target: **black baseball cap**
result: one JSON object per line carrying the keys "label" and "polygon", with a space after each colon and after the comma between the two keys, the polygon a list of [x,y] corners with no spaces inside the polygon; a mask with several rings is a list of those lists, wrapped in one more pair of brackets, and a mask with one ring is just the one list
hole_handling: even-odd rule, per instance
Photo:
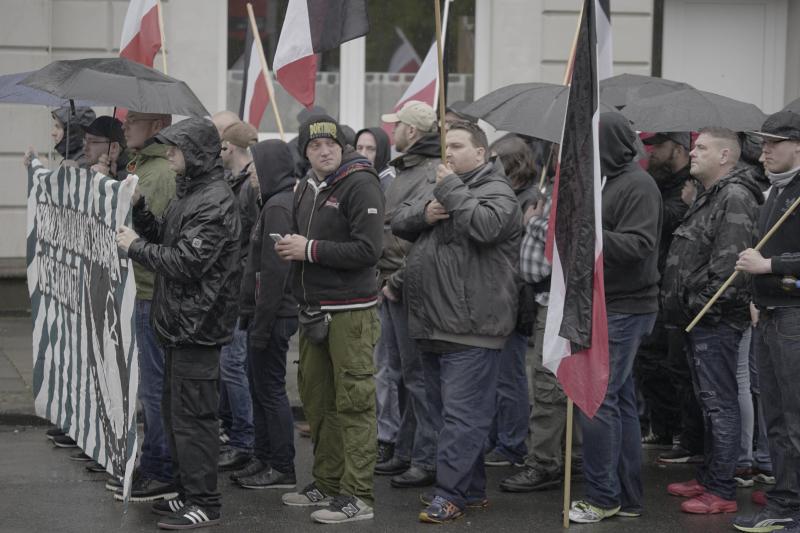
{"label": "black baseball cap", "polygon": [[760,131],[755,131],[747,132],[761,137],[767,140],[800,140],[800,114],[787,110],[782,110],[771,115],[766,119],[762,126]]}
{"label": "black baseball cap", "polygon": [[668,141],[672,141],[677,144],[684,147],[686,150],[690,150],[691,146],[691,136],[690,132],[659,132],[652,136],[642,140],[643,145],[656,145]]}
{"label": "black baseball cap", "polygon": [[111,116],[100,116],[94,120],[91,124],[84,129],[85,133],[108,139],[112,142],[118,142],[121,147],[125,148],[125,138],[121,122],[117,119]]}

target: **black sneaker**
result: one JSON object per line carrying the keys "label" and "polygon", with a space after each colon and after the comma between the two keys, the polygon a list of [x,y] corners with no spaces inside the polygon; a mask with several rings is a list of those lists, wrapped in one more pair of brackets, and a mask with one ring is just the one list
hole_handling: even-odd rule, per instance
{"label": "black sneaker", "polygon": [[[166,483],[144,476],[142,476],[134,482],[131,489],[130,502],[152,502],[157,500],[174,498],[178,496],[178,491],[174,484],[170,483]],[[123,500],[123,495],[122,490],[114,493],[114,498],[121,501]]]}
{"label": "black sneaker", "polygon": [[77,452],[70,455],[69,459],[74,461],[81,462],[85,462],[92,461],[92,458],[87,455],[83,452]]}
{"label": "black sneaker", "polygon": [[54,437],[59,436],[65,435],[64,431],[60,428],[58,427],[55,427],[48,429],[45,434],[46,434],[46,438],[53,440]]}
{"label": "black sneaker", "polygon": [[229,477],[232,481],[237,482],[241,478],[251,476],[264,470],[269,468],[269,465],[254,456],[253,456],[247,464],[241,469],[231,473]]}
{"label": "black sneaker", "polygon": [[[123,481],[121,478],[117,478],[109,474],[106,479],[105,488],[112,492],[121,492],[123,489]],[[142,475],[140,470],[137,466],[134,470],[132,477],[132,482],[135,486],[138,480]]]}
{"label": "black sneaker", "polygon": [[215,511],[206,510],[194,505],[182,507],[179,513],[166,516],[158,521],[157,526],[162,529],[175,530],[193,529],[215,525],[219,523],[220,513]]}
{"label": "black sneaker", "polygon": [[60,435],[56,435],[51,439],[53,443],[56,447],[65,448],[76,448],[77,444],[74,440],[65,434]]}
{"label": "black sneaker", "polygon": [[237,481],[238,485],[247,489],[290,489],[296,486],[295,472],[283,473],[275,469],[269,468],[247,477],[240,477]]}
{"label": "black sneaker", "polygon": [[410,468],[410,462],[401,460],[397,457],[393,457],[392,459],[384,462],[376,463],[374,470],[375,475],[389,475],[393,476],[401,474]]}
{"label": "black sneaker", "polygon": [[85,468],[88,472],[93,473],[105,473],[106,471],[105,467],[97,462],[92,460],[87,464]]}
{"label": "black sneaker", "polygon": [[394,454],[394,444],[389,442],[381,441],[379,440],[378,442],[376,464],[385,463],[389,461],[393,458]]}
{"label": "black sneaker", "polygon": [[775,512],[765,508],[753,515],[741,515],[736,517],[733,522],[733,526],[740,531],[758,533],[765,533],[797,527],[798,523],[793,516],[776,514]]}
{"label": "black sneaker", "polygon": [[235,448],[228,448],[219,454],[218,469],[221,471],[233,471],[242,469],[250,461],[252,454],[246,451]]}
{"label": "black sneaker", "polygon": [[561,476],[558,474],[548,474],[536,468],[528,467],[523,471],[504,479],[500,483],[500,489],[507,492],[530,492],[548,489],[558,487],[561,481]]}
{"label": "black sneaker", "polygon": [[673,441],[672,437],[665,435],[659,435],[652,432],[642,438],[641,441],[644,448],[655,449],[672,449]]}
{"label": "black sneaker", "polygon": [[658,463],[667,464],[698,464],[703,462],[704,458],[702,455],[696,455],[681,446],[675,445],[670,451],[663,453],[658,456]]}
{"label": "black sneaker", "polygon": [[178,497],[159,501],[152,505],[151,509],[153,513],[163,516],[170,516],[179,513],[185,505],[185,502]]}

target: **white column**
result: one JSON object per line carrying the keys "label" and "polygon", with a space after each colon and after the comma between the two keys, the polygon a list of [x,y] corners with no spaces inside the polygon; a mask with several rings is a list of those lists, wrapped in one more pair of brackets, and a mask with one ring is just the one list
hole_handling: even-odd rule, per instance
{"label": "white column", "polygon": [[342,44],[340,48],[340,89],[339,100],[340,104],[339,119],[340,123],[350,125],[356,132],[364,127],[365,107],[365,36]]}
{"label": "white column", "polygon": [[476,100],[490,91],[491,87],[491,62],[492,20],[492,6],[490,0],[476,0],[475,7],[475,26],[474,75],[474,98]]}

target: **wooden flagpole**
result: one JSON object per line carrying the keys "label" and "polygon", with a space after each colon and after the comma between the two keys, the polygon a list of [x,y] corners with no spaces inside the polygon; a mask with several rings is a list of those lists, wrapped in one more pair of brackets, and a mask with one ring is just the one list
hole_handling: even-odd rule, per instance
{"label": "wooden flagpole", "polygon": [[434,0],[435,10],[436,34],[438,65],[439,91],[438,89],[440,132],[441,158],[443,164],[446,160],[445,127],[445,118],[446,108],[444,90],[445,77],[443,60],[442,25],[440,0]]}
{"label": "wooden flagpole", "polygon": [[[564,487],[562,517],[562,525],[564,529],[568,529],[570,524],[569,516],[569,512],[571,504],[571,456],[573,435],[574,404],[572,399],[567,397],[567,412],[565,433],[564,476]],[[571,85],[572,73],[574,64],[576,49],[582,21],[584,16],[585,4],[584,2],[580,12],[568,60],[566,71],[564,77],[564,85]],[[542,190],[546,169],[549,165],[549,158],[543,171],[539,187]],[[559,160],[560,156],[561,145],[559,145]],[[554,151],[555,150],[551,150],[551,158]]]}
{"label": "wooden flagpole", "polygon": [[[739,273],[736,269],[710,299],[707,303],[686,328],[685,330],[687,333],[691,331],[730,285],[731,285]],[[753,249],[759,251],[781,226],[785,221],[797,208],[800,204],[800,197],[798,197],[782,216],[776,222]]]}
{"label": "wooden flagpole", "polygon": [[276,121],[278,127],[281,141],[285,141],[284,130],[277,106],[274,89],[271,76],[268,67],[262,44],[258,30],[253,10],[252,4],[248,2],[247,9],[254,40],[257,44],[257,48],[269,96],[271,106],[273,110]]}
{"label": "wooden flagpole", "polygon": [[164,25],[163,18],[163,8],[161,0],[157,0],[157,9],[161,43],[162,65],[164,74],[168,74],[167,65],[167,55],[166,46]]}

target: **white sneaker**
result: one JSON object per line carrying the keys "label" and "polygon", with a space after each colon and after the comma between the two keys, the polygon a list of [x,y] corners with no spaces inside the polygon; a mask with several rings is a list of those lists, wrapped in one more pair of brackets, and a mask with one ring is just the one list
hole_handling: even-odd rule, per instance
{"label": "white sneaker", "polygon": [[572,503],[569,513],[569,517],[570,521],[578,523],[595,523],[615,515],[620,511],[620,506],[610,509],[603,509],[593,505],[585,501],[581,500]]}
{"label": "white sneaker", "polygon": [[311,517],[314,521],[325,524],[335,524],[373,519],[374,515],[373,509],[360,499],[353,496],[343,495],[339,495],[333,499],[328,507],[312,512]]}
{"label": "white sneaker", "polygon": [[282,501],[284,505],[291,506],[305,507],[310,506],[327,506],[331,504],[334,499],[330,496],[326,495],[322,490],[317,487],[315,483],[312,483],[297,492],[286,493],[282,495]]}

